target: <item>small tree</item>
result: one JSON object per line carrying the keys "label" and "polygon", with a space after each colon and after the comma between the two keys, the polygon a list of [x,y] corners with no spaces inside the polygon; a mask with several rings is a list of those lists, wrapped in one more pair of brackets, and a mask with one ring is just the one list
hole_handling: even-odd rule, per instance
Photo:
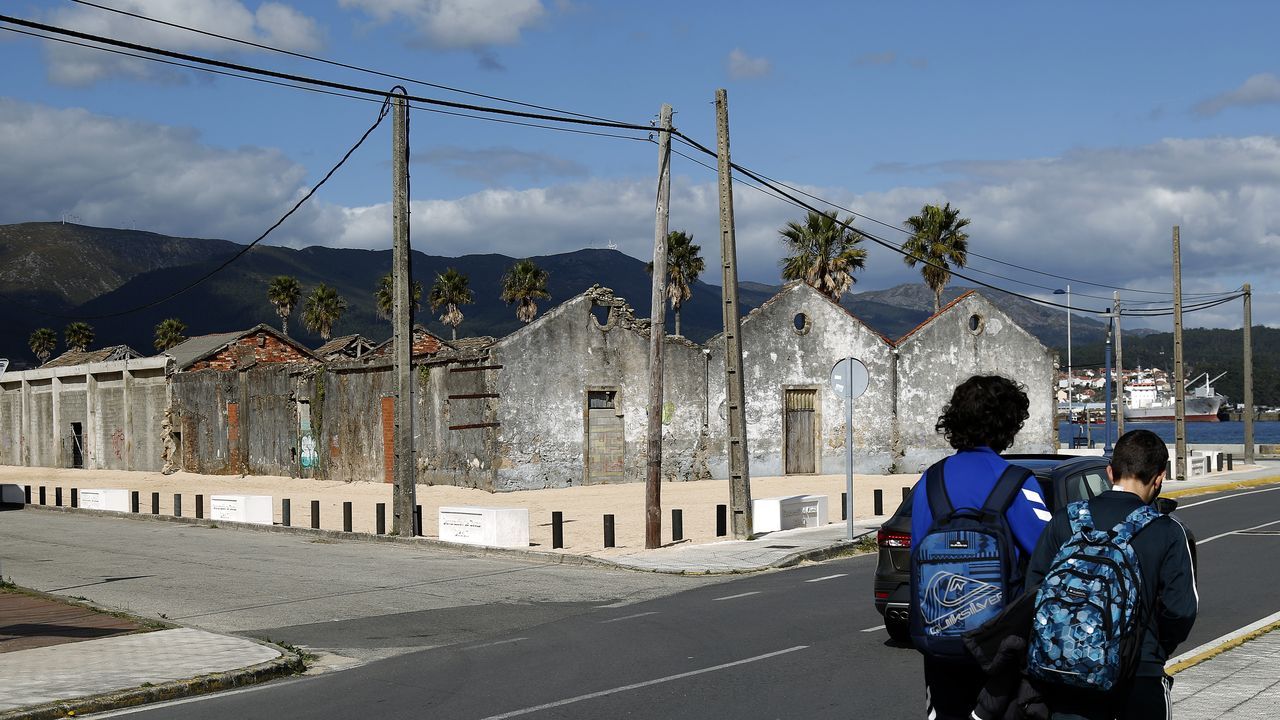
{"label": "small tree", "polygon": [[93,344],[95,337],[94,330],[89,324],[82,321],[76,321],[67,325],[64,331],[64,343],[68,350],[81,351],[85,351]]}
{"label": "small tree", "polygon": [[[383,319],[391,320],[394,312],[394,282],[392,273],[382,276],[374,293],[376,304],[376,314]],[[414,280],[411,285],[411,300],[413,313],[421,311],[421,300],[423,289],[419,281]]]}
{"label": "small tree", "polygon": [[187,340],[185,333],[187,326],[179,318],[167,318],[156,325],[154,329],[154,346],[157,351],[163,352]]}
{"label": "small tree", "polygon": [[301,298],[301,286],[296,278],[285,275],[278,275],[269,282],[267,294],[269,300],[282,320],[282,332],[287,338],[288,334],[287,324],[289,317]]}
{"label": "small tree", "polygon": [[473,295],[469,288],[469,279],[452,267],[439,274],[429,293],[429,303],[433,313],[443,306],[445,310],[440,317],[442,322],[452,328],[452,339],[456,340],[456,329],[464,317],[458,306],[473,303]]}
{"label": "small tree", "polygon": [[790,254],[781,261],[783,278],[787,280],[803,280],[836,303],[855,281],[853,272],[864,269],[867,251],[857,246],[861,243],[862,235],[849,227],[852,219],[840,221],[835,212],[821,213],[809,211],[804,223],[790,222],[779,232]]}
{"label": "small tree", "polygon": [[963,230],[971,221],[967,218],[960,218],[958,209],[950,207],[949,202],[940,207],[933,205],[924,205],[919,215],[909,217],[905,223],[912,234],[903,244],[904,261],[910,268],[922,263],[921,273],[925,282],[935,293],[935,314],[940,310],[942,293],[951,276],[950,267],[963,268],[967,263],[967,241],[969,237]]}
{"label": "small tree", "polygon": [[307,298],[303,314],[303,321],[308,330],[319,335],[327,342],[331,337],[332,330],[347,308],[347,302],[332,288],[321,282]]}
{"label": "small tree", "polygon": [[[692,236],[682,231],[671,231],[668,235],[666,296],[669,300],[675,316],[675,335],[681,335],[681,308],[692,296],[692,286],[706,266],[700,253],[701,247],[692,243]],[[651,274],[653,270],[653,262],[648,262],[645,269]]]}
{"label": "small tree", "polygon": [[503,277],[500,298],[507,304],[517,304],[516,313],[518,319],[527,324],[535,318],[537,313],[536,299],[551,299],[547,290],[548,272],[540,268],[531,259],[523,259],[514,264]]}
{"label": "small tree", "polygon": [[29,348],[42,364],[48,361],[53,352],[56,348],[57,342],[57,336],[54,330],[46,327],[37,329],[29,336]]}

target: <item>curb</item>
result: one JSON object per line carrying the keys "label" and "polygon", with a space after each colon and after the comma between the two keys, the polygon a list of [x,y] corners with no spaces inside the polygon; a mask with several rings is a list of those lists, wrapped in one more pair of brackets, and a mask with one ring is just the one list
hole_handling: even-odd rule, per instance
{"label": "curb", "polygon": [[264,682],[305,671],[305,664],[300,654],[272,644],[253,640],[282,653],[277,659],[239,669],[199,676],[189,679],[169,682],[158,685],[48,703],[0,713],[0,720],[51,720],[92,713],[97,713],[200,695]]}
{"label": "curb", "polygon": [[1166,672],[1172,675],[1191,668],[1280,628],[1280,612],[1211,642],[1171,659],[1166,666]]}
{"label": "curb", "polygon": [[620,569],[643,572],[674,575],[697,576],[743,575],[777,569],[790,568],[806,562],[819,562],[840,558],[874,554],[876,550],[858,548],[856,543],[859,538],[864,537],[875,530],[868,530],[857,536],[852,542],[847,539],[840,539],[829,545],[795,552],[782,557],[769,563],[747,568],[731,568],[727,569],[715,568],[679,568],[644,567],[622,564],[602,559],[596,559],[602,563],[609,563]]}
{"label": "curb", "polygon": [[1249,480],[1229,481],[1217,484],[1173,490],[1169,492],[1162,492],[1161,497],[1179,498],[1226,491],[1237,489],[1244,489],[1280,483],[1280,475]]}

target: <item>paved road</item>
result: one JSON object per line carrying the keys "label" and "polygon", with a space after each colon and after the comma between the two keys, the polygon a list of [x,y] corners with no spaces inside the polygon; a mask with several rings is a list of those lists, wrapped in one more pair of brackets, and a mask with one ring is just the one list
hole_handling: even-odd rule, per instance
{"label": "paved road", "polygon": [[[488,610],[489,625],[478,620],[467,638],[435,649],[392,657],[341,672],[308,677],[228,695],[133,713],[145,718],[448,717],[494,720],[507,717],[552,718],[638,717],[704,718],[875,717],[888,720],[918,717],[921,703],[919,659],[914,651],[887,643],[869,599],[874,558],[866,556],[721,582],[637,590],[633,602],[609,609],[582,603],[544,622],[501,622],[503,610]],[[1200,538],[1201,617],[1186,648],[1193,647],[1280,609],[1274,578],[1280,577],[1280,535],[1267,533],[1280,529],[1280,488],[1187,499],[1180,514]],[[319,641],[349,635],[377,644],[368,627],[383,625],[380,618],[281,626],[268,630],[282,637],[311,637]],[[459,637],[467,622],[461,603],[438,618]],[[430,633],[437,615],[429,611],[415,620]],[[628,577],[593,569],[573,568],[587,576]],[[257,533],[222,533],[234,535],[266,542]],[[518,577],[539,577],[543,572],[520,570]],[[0,527],[0,541],[9,542],[7,524]],[[337,546],[327,546],[314,554],[321,559]],[[654,576],[629,574],[652,582]]]}

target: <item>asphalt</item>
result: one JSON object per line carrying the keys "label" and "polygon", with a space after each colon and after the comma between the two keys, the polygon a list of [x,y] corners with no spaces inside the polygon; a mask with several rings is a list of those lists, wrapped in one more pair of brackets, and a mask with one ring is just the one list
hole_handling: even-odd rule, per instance
{"label": "asphalt", "polygon": [[[149,629],[146,620],[115,617],[109,621],[83,603],[69,603],[63,598],[24,593],[26,611],[0,605],[0,677],[4,678],[7,692],[0,700],[0,720],[65,717],[222,690],[302,671],[304,658],[298,651],[247,638],[184,627]],[[1280,696],[1280,633],[1268,632],[1280,625],[1280,614],[1235,631],[1171,660],[1170,671],[1175,673],[1174,710],[1179,718],[1264,717]],[[676,545],[587,561],[638,571],[683,574],[749,573],[862,552],[882,519],[855,520],[852,531],[843,523],[775,532],[750,540]],[[1280,474],[1280,464],[1268,464],[1259,469],[1214,474],[1166,485],[1167,495],[1191,495],[1257,484]],[[547,553],[530,552],[529,556],[546,560]]]}

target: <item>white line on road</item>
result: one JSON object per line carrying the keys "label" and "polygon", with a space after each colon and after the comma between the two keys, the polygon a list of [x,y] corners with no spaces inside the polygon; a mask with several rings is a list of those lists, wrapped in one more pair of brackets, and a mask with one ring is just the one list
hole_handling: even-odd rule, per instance
{"label": "white line on road", "polygon": [[790,648],[710,667],[686,672],[615,688],[573,697],[540,705],[525,708],[487,717],[481,720],[502,720],[532,713],[542,710],[559,707],[581,701],[592,699],[681,679],[767,659],[804,649],[809,646],[801,645]]}
{"label": "white line on road", "polygon": [[502,640],[479,644],[463,648],[465,650],[471,650],[494,646],[513,643],[529,639],[526,637],[515,638]]}
{"label": "white line on road", "polygon": [[1223,533],[1196,542],[1197,547],[1202,545],[1227,536],[1259,529],[1261,528],[1280,523],[1280,519],[1247,528],[1244,528]]}
{"label": "white line on road", "polygon": [[1225,495],[1184,505],[1179,505],[1178,510],[1183,510],[1223,500],[1230,499],[1255,494],[1280,490],[1280,486]]}
{"label": "white line on road", "polygon": [[746,597],[757,594],[760,594],[760,591],[752,591],[734,595],[716,598],[712,601],[719,601],[735,599]]}
{"label": "white line on road", "polygon": [[844,573],[841,573],[807,580],[804,582],[810,583],[819,582],[838,578],[848,576]]}
{"label": "white line on road", "polygon": [[600,621],[600,624],[610,623],[632,619],[652,615],[659,613],[656,611],[651,611],[620,617]]}
{"label": "white line on road", "polygon": [[868,633],[884,629],[886,628],[886,625],[882,624],[873,627],[862,630],[859,632]]}

